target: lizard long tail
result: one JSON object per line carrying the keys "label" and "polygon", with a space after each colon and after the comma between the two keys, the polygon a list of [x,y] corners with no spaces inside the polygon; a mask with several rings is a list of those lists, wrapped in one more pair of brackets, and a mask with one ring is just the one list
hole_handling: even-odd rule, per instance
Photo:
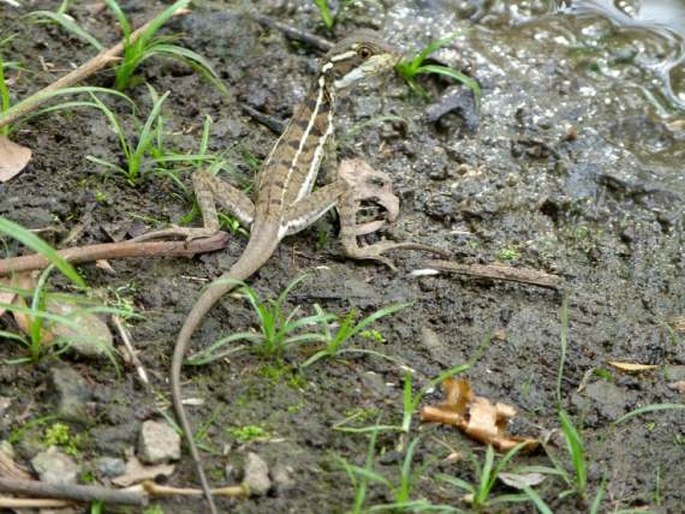
{"label": "lizard long tail", "polygon": [[251,237],[242,255],[227,272],[223,273],[217,280],[211,283],[196,302],[187,317],[176,341],[172,358],[171,373],[171,389],[174,408],[183,431],[185,435],[191,456],[195,464],[205,498],[212,514],[217,514],[210,487],[200,460],[198,450],[193,438],[193,432],[182,402],[181,391],[180,387],[182,366],[186,351],[192,336],[200,324],[203,318],[222,296],[228,293],[236,287],[235,281],[243,281],[247,279],[261,267],[270,257],[279,243],[279,236],[277,230],[270,230],[265,227],[256,227],[253,223],[252,234],[259,234],[259,237]]}

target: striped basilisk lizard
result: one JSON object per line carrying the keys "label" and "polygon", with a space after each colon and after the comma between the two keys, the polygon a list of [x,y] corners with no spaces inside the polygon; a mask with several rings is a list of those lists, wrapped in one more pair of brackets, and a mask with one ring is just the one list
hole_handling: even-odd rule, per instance
{"label": "striped basilisk lizard", "polygon": [[219,229],[215,201],[250,228],[250,238],[243,253],[230,269],[206,288],[189,313],[178,336],[174,350],[171,369],[171,390],[175,409],[194,461],[210,511],[215,514],[216,509],[192,434],[191,427],[182,402],[180,386],[182,362],[191,338],[203,318],[219,299],[253,274],[268,260],[284,237],[297,232],[312,224],[331,208],[336,207],[341,211],[341,237],[345,253],[352,258],[377,260],[390,264],[381,254],[395,248],[410,248],[441,252],[431,247],[410,243],[381,242],[365,247],[358,247],[356,237],[359,233],[353,223],[358,197],[350,180],[338,179],[316,190],[312,191],[325,152],[332,142],[334,115],[337,93],[366,77],[390,71],[400,58],[400,54],[392,47],[370,35],[364,34],[342,40],[328,52],[312,86],[261,167],[256,181],[256,202],[252,201],[238,189],[201,170],[193,174],[193,185],[203,218],[204,228],[175,227],[146,234],[137,239],[173,236],[196,238],[215,234]]}

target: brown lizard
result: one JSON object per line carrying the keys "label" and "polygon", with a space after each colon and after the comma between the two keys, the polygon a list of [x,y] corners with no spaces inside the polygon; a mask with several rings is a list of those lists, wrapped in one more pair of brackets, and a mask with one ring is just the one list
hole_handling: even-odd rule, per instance
{"label": "brown lizard", "polygon": [[368,34],[343,39],[328,52],[312,86],[261,167],[256,183],[256,199],[254,203],[238,189],[201,170],[193,174],[193,185],[203,218],[204,228],[186,228],[176,227],[147,234],[141,238],[180,236],[190,238],[210,236],[220,230],[215,203],[219,203],[245,226],[250,226],[250,238],[243,253],[230,269],[206,288],[189,313],[178,336],[174,350],[171,369],[171,389],[174,406],[194,461],[210,511],[217,512],[192,434],[191,427],[182,402],[180,386],[182,362],[191,338],[203,318],[219,299],[253,274],[268,260],[284,237],[306,228],[336,205],[341,212],[341,237],[346,254],[356,259],[371,259],[389,263],[381,254],[391,249],[408,248],[436,251],[431,247],[409,243],[382,242],[363,248],[356,245],[356,237],[360,232],[354,225],[354,212],[359,198],[349,180],[339,179],[316,190],[312,191],[325,151],[332,142],[334,111],[337,93],[366,77],[388,71],[399,61],[400,55],[394,48]]}

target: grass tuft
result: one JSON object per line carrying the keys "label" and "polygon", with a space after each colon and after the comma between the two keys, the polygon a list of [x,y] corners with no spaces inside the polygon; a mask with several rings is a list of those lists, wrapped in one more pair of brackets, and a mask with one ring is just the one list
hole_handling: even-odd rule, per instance
{"label": "grass tuft", "polygon": [[475,102],[479,107],[482,94],[481,89],[476,80],[452,68],[442,65],[428,64],[424,64],[425,60],[432,54],[439,49],[445,46],[457,37],[458,33],[456,32],[437,40],[431,42],[414,56],[403,59],[396,67],[396,71],[405,79],[411,90],[424,98],[429,96],[418,83],[418,76],[424,74],[437,74],[451,78],[463,84],[473,91]]}

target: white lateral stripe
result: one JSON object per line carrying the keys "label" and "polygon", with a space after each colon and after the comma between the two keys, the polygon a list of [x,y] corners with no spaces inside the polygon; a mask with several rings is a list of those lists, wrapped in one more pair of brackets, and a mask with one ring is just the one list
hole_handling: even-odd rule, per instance
{"label": "white lateral stripe", "polygon": [[[318,143],[304,181],[296,197],[296,202],[311,192],[316,178],[318,174],[319,167],[322,160],[325,149],[325,145],[328,139],[333,132],[333,105],[331,105],[328,114],[328,123],[325,131]],[[331,91],[331,102],[332,104],[335,100]]]}
{"label": "white lateral stripe", "polygon": [[330,58],[329,63],[338,62],[347,59],[356,55],[356,51],[348,51],[341,54],[335,55]]}
{"label": "white lateral stripe", "polygon": [[279,230],[279,240],[283,238],[287,235],[291,235],[300,231],[309,226],[316,221],[335,206],[337,199],[335,199],[330,202],[322,205],[320,209],[318,210],[288,221],[282,224]]}
{"label": "white lateral stripe", "polygon": [[[296,169],[297,163],[314,124],[314,122],[321,105],[323,97],[325,83],[325,79],[323,75],[321,75],[318,82],[319,86],[318,94],[316,103],[310,117],[309,122],[305,130],[299,143],[299,146],[294,156],[285,179],[281,197],[281,204],[283,204],[285,195],[288,190],[288,186],[294,170]],[[314,173],[316,176],[317,168],[309,167],[308,174]],[[306,175],[304,183],[313,183],[313,179]],[[298,191],[298,200],[300,196]]]}

